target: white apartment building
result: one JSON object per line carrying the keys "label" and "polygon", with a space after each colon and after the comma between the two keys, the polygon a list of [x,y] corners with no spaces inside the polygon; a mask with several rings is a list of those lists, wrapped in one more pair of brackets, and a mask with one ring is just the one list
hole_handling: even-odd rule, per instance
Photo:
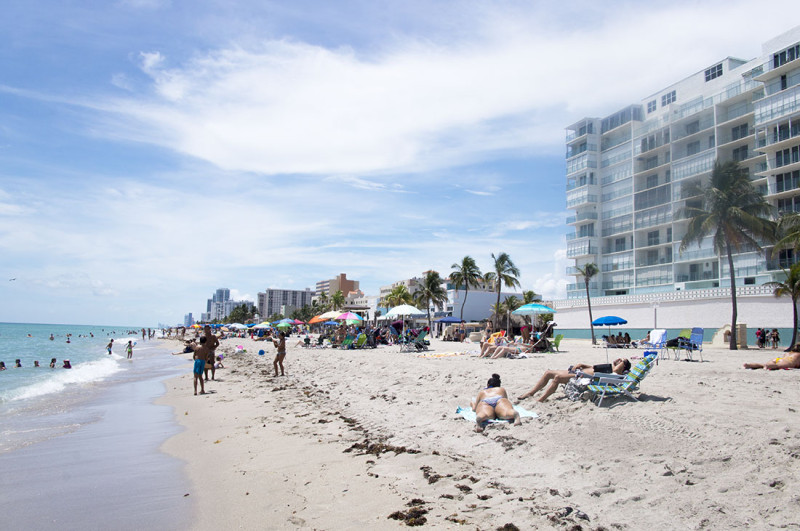
{"label": "white apartment building", "polygon": [[[646,298],[677,291],[726,289],[731,283],[726,258],[715,254],[710,239],[679,253],[679,248],[689,221],[678,216],[684,206],[700,206],[702,198],[689,196],[689,183],[707,182],[716,161],[736,160],[749,171],[753,183],[779,212],[800,211],[800,26],[764,44],[761,56],[749,61],[728,57],[605,118],[585,118],[567,127],[566,153],[567,207],[575,212],[566,222],[575,229],[567,235],[567,257],[576,261],[566,272],[577,277],[567,288],[567,299],[585,298],[585,285],[575,268],[594,262],[601,272],[590,281],[592,297]],[[752,288],[777,278],[795,260],[791,250],[774,259],[768,246],[761,253],[750,249],[733,257],[737,287]]]}
{"label": "white apartment building", "polygon": [[258,312],[264,319],[268,319],[271,315],[278,314],[287,315],[295,310],[311,304],[315,292],[308,288],[301,290],[266,289],[265,292],[259,292],[257,304]]}

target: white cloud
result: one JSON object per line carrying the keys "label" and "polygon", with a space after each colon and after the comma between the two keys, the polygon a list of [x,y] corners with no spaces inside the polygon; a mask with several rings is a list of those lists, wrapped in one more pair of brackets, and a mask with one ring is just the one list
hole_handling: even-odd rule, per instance
{"label": "white cloud", "polygon": [[114,73],[111,78],[111,84],[119,88],[123,89],[127,91],[133,91],[134,87],[132,81],[123,73]]}
{"label": "white cloud", "polygon": [[[739,28],[746,27],[752,40],[752,3],[741,1],[722,4],[679,4],[662,7],[625,3],[610,7],[587,4],[548,11],[540,8],[485,11],[472,5],[472,19],[458,18],[472,30],[468,41],[463,34],[450,41],[397,36],[391,43],[365,53],[348,47],[328,48],[292,40],[270,40],[257,45],[225,47],[184,60],[180,66],[168,68],[160,52],[141,52],[142,69],[153,78],[156,99],[118,100],[115,104],[120,115],[138,124],[140,140],[153,142],[211,162],[224,169],[265,173],[354,174],[394,171],[425,171],[482,159],[496,153],[562,150],[564,121],[588,113],[607,114],[717,60],[739,50],[752,57],[758,52],[757,41],[742,50]],[[598,19],[590,26],[582,18],[570,23],[576,12]],[[715,20],[700,31],[690,20]],[[667,49],[658,54],[659,43],[668,43]]]}

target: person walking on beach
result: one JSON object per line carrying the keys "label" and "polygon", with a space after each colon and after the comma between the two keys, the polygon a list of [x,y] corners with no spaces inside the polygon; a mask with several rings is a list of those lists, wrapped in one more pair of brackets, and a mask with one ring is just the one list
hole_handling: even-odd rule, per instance
{"label": "person walking on beach", "polygon": [[107,351],[108,355],[112,355],[112,351],[114,339],[112,338],[108,344],[106,348],[107,348]]}
{"label": "person walking on beach", "polygon": [[132,359],[133,355],[133,347],[132,342],[133,341],[129,340],[127,345],[126,346],[127,359]]}
{"label": "person walking on beach", "polygon": [[278,377],[278,368],[280,365],[280,375],[285,376],[283,363],[286,353],[286,345],[285,334],[284,332],[280,332],[278,340],[273,340],[273,345],[277,348],[277,353],[273,363],[275,373],[274,376]]}
{"label": "person walking on beach", "polygon": [[194,349],[193,358],[194,362],[193,371],[193,377],[194,395],[197,395],[197,386],[199,380],[201,389],[201,394],[205,394],[203,374],[209,354],[209,350],[206,346],[206,337],[204,336],[199,339],[200,345]]}
{"label": "person walking on beach", "polygon": [[211,380],[215,380],[215,367],[213,361],[215,358],[215,353],[216,349],[219,345],[219,340],[216,335],[214,335],[209,325],[204,325],[204,332],[206,340],[206,346],[209,350],[208,363],[205,367],[205,381],[208,381],[208,370],[211,369]]}

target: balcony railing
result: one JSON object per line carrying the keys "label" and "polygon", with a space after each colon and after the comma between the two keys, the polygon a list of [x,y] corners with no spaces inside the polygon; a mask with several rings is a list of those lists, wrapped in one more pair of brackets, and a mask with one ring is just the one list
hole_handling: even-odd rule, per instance
{"label": "balcony railing", "polygon": [[577,239],[586,238],[591,238],[595,237],[595,233],[585,233],[573,232],[571,233],[567,233],[566,236],[566,240],[569,241]]}
{"label": "balcony railing", "polygon": [[590,220],[598,220],[599,215],[595,212],[589,212],[585,213],[582,213],[567,217],[566,223],[571,224],[583,221]]}
{"label": "balcony railing", "polygon": [[598,247],[585,244],[581,245],[578,245],[571,247],[568,244],[567,255],[568,258],[574,258],[579,256],[596,255],[598,251]]}
{"label": "balcony railing", "polygon": [[585,193],[582,193],[570,199],[568,198],[567,205],[566,203],[567,208],[574,208],[581,204],[592,203],[597,203],[597,195]]}
{"label": "balcony railing", "polygon": [[671,176],[673,182],[704,173],[712,170],[717,155],[713,149],[684,159],[674,163],[673,164]]}

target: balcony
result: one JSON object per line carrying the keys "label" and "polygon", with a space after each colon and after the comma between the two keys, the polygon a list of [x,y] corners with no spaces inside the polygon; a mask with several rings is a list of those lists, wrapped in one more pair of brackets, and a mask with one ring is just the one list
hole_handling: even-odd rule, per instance
{"label": "balcony", "polygon": [[592,203],[597,203],[598,198],[597,195],[588,193],[588,190],[585,190],[580,193],[570,196],[570,194],[567,194],[567,202],[566,204],[567,208],[572,209],[579,207],[581,205]]}
{"label": "balcony", "polygon": [[[585,283],[581,282],[582,283],[577,283],[567,284],[566,291],[575,291],[582,290],[585,292],[586,287]],[[589,282],[589,291],[592,292],[596,291],[599,285],[595,282]]]}
{"label": "balcony", "polygon": [[672,262],[671,258],[667,257],[660,257],[655,259],[649,259],[637,260],[636,267],[646,267],[658,265],[662,265],[671,264]]}
{"label": "balcony", "polygon": [[569,225],[589,220],[598,220],[599,215],[595,212],[587,212],[585,213],[580,213],[573,216],[569,216],[566,220],[566,224]]}
{"label": "balcony", "polygon": [[678,181],[697,175],[711,171],[713,169],[716,158],[716,152],[714,148],[698,154],[673,163],[671,176],[673,182]]}
{"label": "balcony", "polygon": [[598,247],[590,245],[588,242],[578,242],[574,244],[568,244],[567,249],[567,257],[572,258],[595,255],[598,253]]}
{"label": "balcony", "polygon": [[568,146],[566,153],[566,159],[576,156],[587,151],[597,151],[597,144],[584,143],[574,148],[572,146]]}
{"label": "balcony", "polygon": [[592,238],[596,236],[593,232],[589,233],[589,232],[584,233],[578,232],[573,232],[571,233],[567,233],[566,235],[566,239],[567,241],[571,241],[577,239],[588,238]]}
{"label": "balcony", "polygon": [[800,108],[800,84],[795,86],[768,96],[756,102],[755,117],[755,125],[759,126],[797,112]]}

